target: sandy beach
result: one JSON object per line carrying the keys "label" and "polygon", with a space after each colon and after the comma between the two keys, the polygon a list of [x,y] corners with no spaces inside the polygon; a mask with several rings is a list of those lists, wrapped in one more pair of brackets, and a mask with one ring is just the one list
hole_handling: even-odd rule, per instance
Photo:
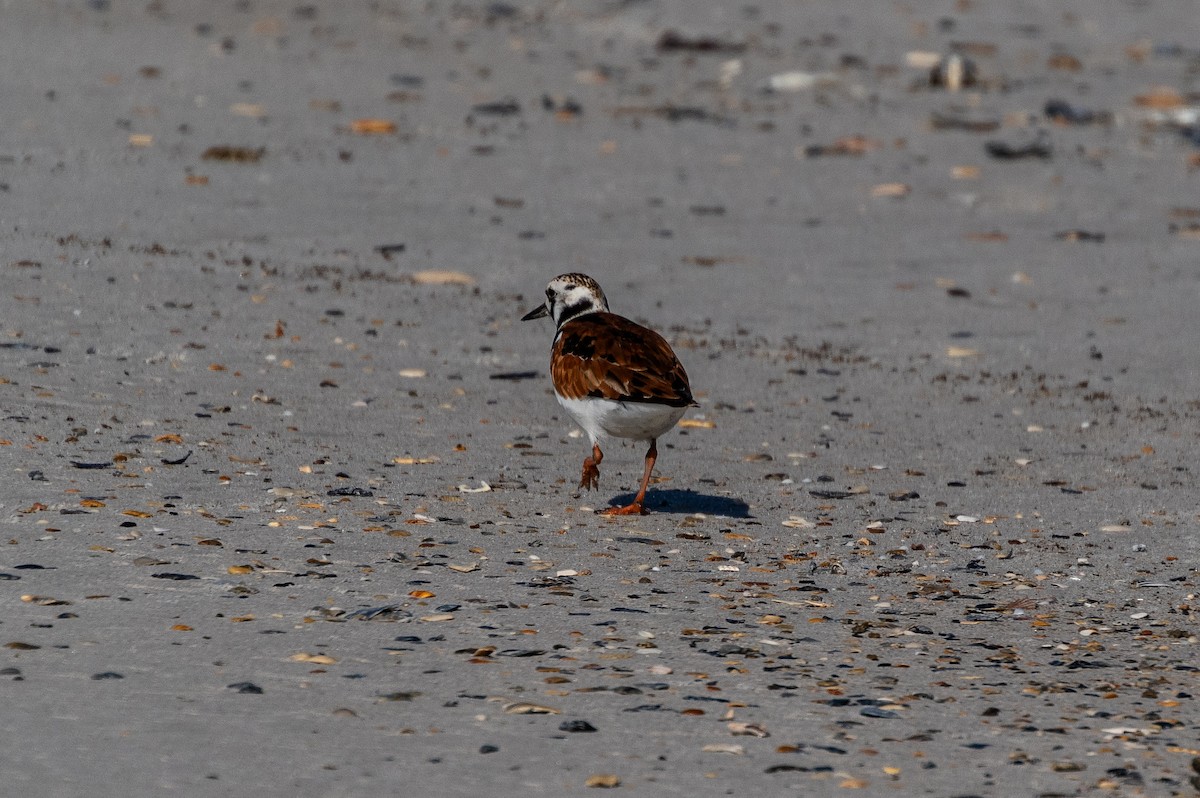
{"label": "sandy beach", "polygon": [[[0,325],[0,462],[5,463],[0,569],[3,792],[23,796],[562,796],[604,791],[645,796],[1195,796],[1200,790],[1200,505],[1200,323],[1200,56],[1193,3],[928,4],[545,2],[0,1],[0,199],[5,287]],[[662,332],[686,367],[699,404],[662,440],[646,516],[610,520],[594,511],[630,501],[642,473],[642,444],[608,443],[598,492],[575,491],[588,440],[555,401],[547,367],[554,324],[522,321],[554,274],[577,271],[598,279],[614,311]]]}

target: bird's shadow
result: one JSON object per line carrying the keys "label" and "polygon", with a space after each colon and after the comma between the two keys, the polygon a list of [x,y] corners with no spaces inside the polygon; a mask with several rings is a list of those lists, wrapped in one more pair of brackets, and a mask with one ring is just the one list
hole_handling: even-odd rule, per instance
{"label": "bird's shadow", "polygon": [[[701,513],[707,515],[741,518],[752,518],[748,504],[740,499],[699,493],[691,490],[668,489],[664,490],[652,490],[647,492],[644,506],[647,511],[658,513],[680,513],[684,514]],[[618,507],[630,504],[635,499],[635,494],[628,493],[614,497],[610,502],[611,506]]]}

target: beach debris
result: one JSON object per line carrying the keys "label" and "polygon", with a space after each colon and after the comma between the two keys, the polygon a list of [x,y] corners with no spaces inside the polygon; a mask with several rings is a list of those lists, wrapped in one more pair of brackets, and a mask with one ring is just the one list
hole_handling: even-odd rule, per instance
{"label": "beach debris", "polygon": [[383,135],[387,135],[395,133],[397,129],[395,122],[386,119],[372,118],[353,119],[350,124],[350,130],[353,134],[364,136]]}
{"label": "beach debris", "polygon": [[206,149],[201,155],[201,159],[207,161],[221,161],[248,164],[258,163],[266,153],[266,147],[252,147],[228,145],[215,145]]}
{"label": "beach debris", "polygon": [[831,144],[819,145],[810,145],[802,149],[803,156],[809,158],[832,156],[844,156],[859,157],[876,150],[880,149],[883,145],[882,141],[859,135],[840,137]]}
{"label": "beach debris", "polygon": [[471,107],[472,113],[482,116],[488,116],[503,117],[519,115],[521,111],[520,105],[515,98],[507,97],[500,100],[476,104]]}
{"label": "beach debris", "polygon": [[659,53],[677,53],[681,52],[701,54],[714,54],[718,55],[742,53],[746,48],[746,43],[709,35],[701,35],[689,36],[672,29],[662,31],[657,40],[655,46]]}
{"label": "beach debris", "polygon": [[591,788],[618,788],[621,784],[621,780],[619,776],[612,774],[594,774],[587,777],[585,781],[585,786]]}
{"label": "beach debris", "polygon": [[988,155],[997,160],[1010,160],[1035,159],[1046,160],[1051,158],[1053,151],[1047,136],[1043,133],[1039,133],[1037,137],[1032,140],[1016,144],[1000,140],[987,141],[984,148]]}
{"label": "beach debris", "polygon": [[418,285],[448,285],[471,286],[476,285],[476,279],[470,275],[459,271],[435,269],[416,271],[408,275],[408,279]]}
{"label": "beach debris", "polygon": [[763,85],[764,90],[768,92],[792,93],[836,86],[843,81],[837,73],[826,72],[788,71],[772,75],[767,78]]}
{"label": "beach debris", "polygon": [[[928,83],[931,87],[944,89],[951,92],[958,92],[964,89],[975,87],[978,83],[978,69],[974,61],[967,57],[958,53],[952,53],[937,57],[935,62],[928,67]],[[910,53],[908,58],[910,65],[919,60]]]}
{"label": "beach debris", "polygon": [[1111,124],[1113,118],[1111,112],[1105,111],[1098,111],[1080,107],[1060,99],[1051,99],[1046,102],[1043,112],[1047,119],[1056,124],[1066,126],[1078,126],[1098,124]]}

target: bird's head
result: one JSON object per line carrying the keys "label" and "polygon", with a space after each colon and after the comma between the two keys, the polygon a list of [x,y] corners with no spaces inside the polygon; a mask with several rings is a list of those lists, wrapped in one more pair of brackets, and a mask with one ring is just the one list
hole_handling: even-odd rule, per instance
{"label": "bird's head", "polygon": [[568,273],[556,277],[549,282],[545,291],[546,299],[545,303],[525,315],[521,320],[530,320],[548,316],[553,319],[557,327],[561,327],[566,321],[588,313],[607,312],[608,308],[606,297],[597,282],[589,276],[578,273]]}

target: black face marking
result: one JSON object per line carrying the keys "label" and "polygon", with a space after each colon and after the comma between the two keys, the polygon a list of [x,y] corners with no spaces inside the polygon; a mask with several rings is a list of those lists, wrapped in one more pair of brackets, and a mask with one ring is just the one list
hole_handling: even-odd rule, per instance
{"label": "black face marking", "polygon": [[560,327],[568,321],[573,318],[594,309],[594,304],[589,298],[575,304],[564,306],[558,317],[558,326]]}

